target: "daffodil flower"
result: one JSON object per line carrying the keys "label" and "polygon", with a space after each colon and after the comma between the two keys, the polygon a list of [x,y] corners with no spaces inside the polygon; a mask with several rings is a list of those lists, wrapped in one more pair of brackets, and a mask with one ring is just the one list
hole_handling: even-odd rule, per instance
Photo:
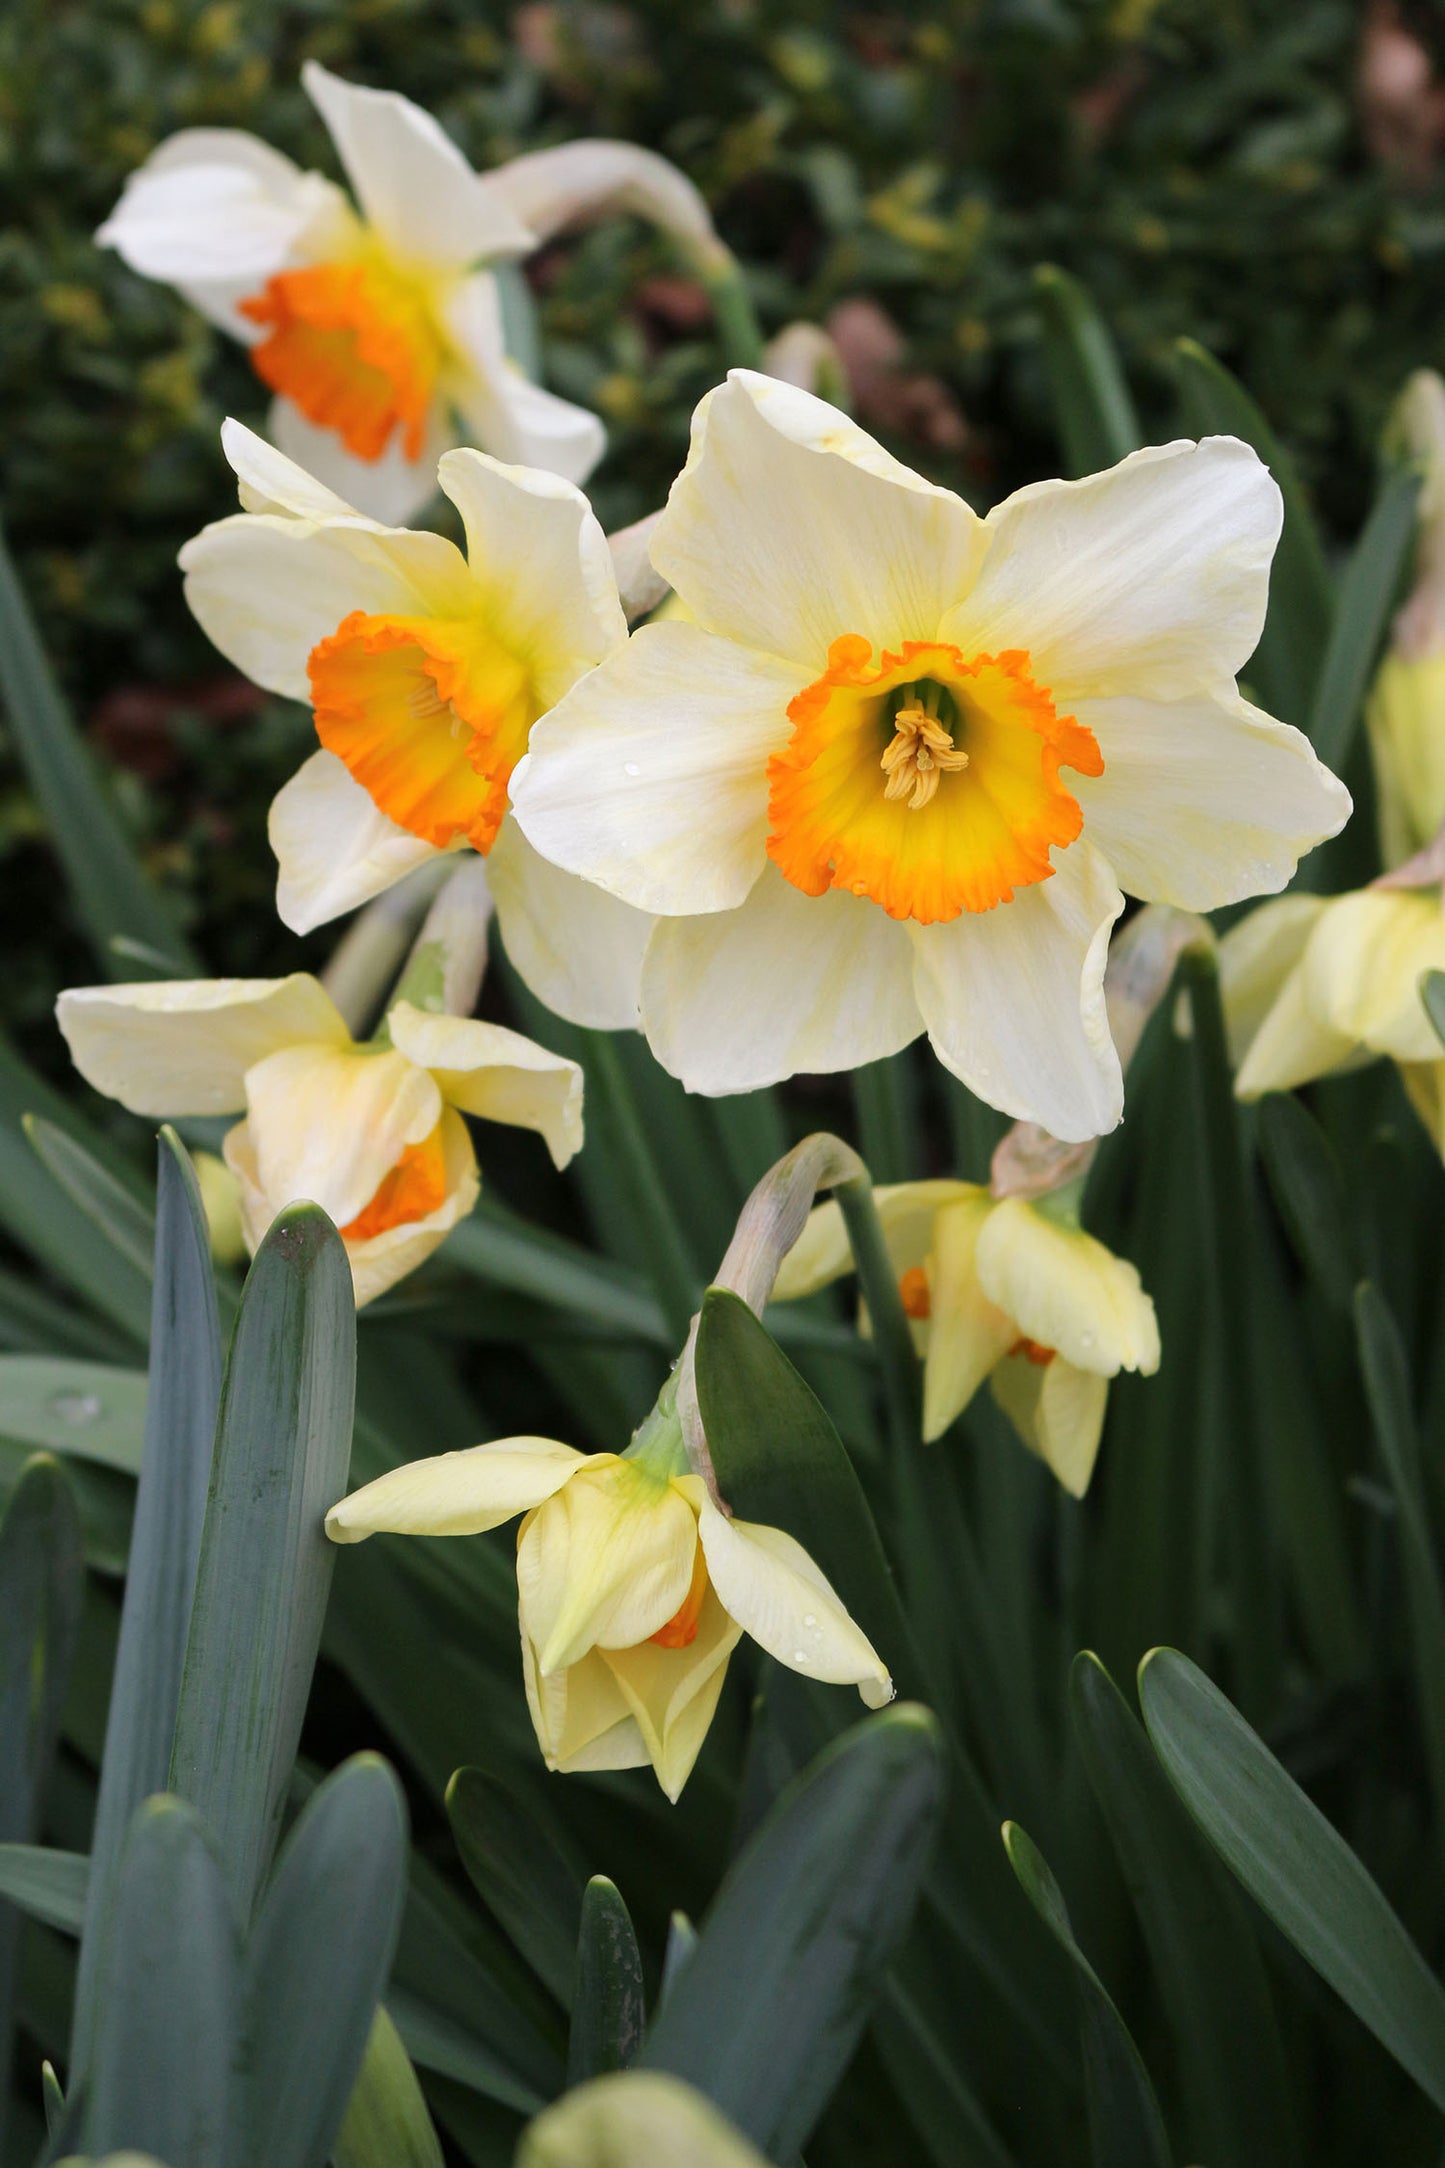
{"label": "daffodil flower", "polygon": [[89,1084],[135,1113],[155,1118],[244,1114],[223,1141],[224,1160],[239,1182],[243,1234],[253,1253],[278,1212],[302,1197],[320,1204],[339,1227],[350,1262],[358,1305],[370,1301],[424,1261],[472,1208],[479,1189],[478,1165],[463,1113],[539,1131],[559,1167],[580,1149],[582,1078],[579,1068],[504,1027],[395,1002],[376,1041],[357,1045],[320,982],[300,972],[281,979],[142,983],[81,988],[61,993],[56,1012],[76,1066]]}
{"label": "daffodil flower", "polygon": [[1229,438],[1148,449],[1091,479],[1027,486],[981,521],[961,499],[908,471],[838,411],[796,388],[738,370],[698,408],[689,460],[652,539],[652,556],[693,620],[646,625],[540,721],[511,783],[517,821],[544,856],[642,910],[659,914],[642,967],[642,1020],[657,1057],[692,1089],[718,1094],[885,1057],[926,1029],[942,1061],[985,1100],[1075,1141],[1118,1121],[1123,1089],[1101,995],[1109,931],[1129,892],[1199,910],[1284,886],[1303,851],[1344,824],[1350,799],[1300,734],[1250,707],[1232,681],[1259,638],[1280,495],[1252,449]]}
{"label": "daffodil flower", "polygon": [[507,815],[510,778],[536,720],[590,667],[622,644],[626,633],[606,541],[581,493],[562,479],[462,449],[442,456],[440,481],[465,522],[467,554],[439,535],[381,525],[361,515],[248,430],[229,421],[222,434],[247,509],[207,528],[180,552],[188,602],[220,651],[260,685],[311,706],[322,745],[274,800],[269,831],[279,867],[277,907],[287,927],[302,933],[362,903],[438,852],[466,847],[485,854],[503,938],[518,969],[569,1020],[602,1028],[635,1026],[647,918],[542,860]]}
{"label": "daffodil flower", "polygon": [[[1088,1487],[1102,1432],[1109,1380],[1123,1368],[1153,1375],[1161,1356],[1155,1311],[1134,1267],[1071,1222],[1063,1195],[1046,1200],[996,1197],[980,1185],[951,1179],[880,1187],[873,1194],[924,1368],[924,1440],[936,1440],[967,1405],[985,1380],[1023,1442],[1046,1462],[1065,1489],[1081,1497]],[[774,1300],[802,1297],[853,1269],[840,1207],[831,1201],[815,1208],[774,1284]]]}
{"label": "daffodil flower", "polygon": [[325,1525],[333,1541],[353,1542],[383,1531],[433,1536],[478,1534],[523,1514],[516,1549],[524,1683],[538,1741],[549,1769],[572,1771],[652,1766],[669,1799],[679,1797],[712,1720],[732,1650],[745,1631],[779,1662],[818,1680],[856,1685],[867,1706],[880,1707],[893,1695],[887,1670],[805,1549],[781,1530],[728,1517],[685,1463],[676,1415],[667,1393],[625,1454],[585,1454],[546,1437],[516,1437],[419,1461],[383,1475],[331,1509]]}
{"label": "daffodil flower", "polygon": [[1419,503],[1415,576],[1410,594],[1395,617],[1390,645],[1377,673],[1365,711],[1376,782],[1383,863],[1394,868],[1427,846],[1445,824],[1445,384],[1434,371],[1420,371],[1411,377],[1392,417],[1392,431],[1403,454],[1423,464],[1424,474]]}
{"label": "daffodil flower", "polygon": [[279,447],[377,518],[404,521],[433,494],[439,453],[463,437],[500,456],[583,481],[601,455],[606,438],[598,418],[535,385],[506,357],[497,284],[486,264],[528,255],[566,222],[607,209],[638,210],[679,234],[698,252],[718,248],[705,205],[687,178],[657,155],[624,143],[584,141],[527,156],[480,177],[432,117],[398,94],[352,85],[308,61],[301,80],[330,133],[356,199],[242,130],[200,128],[168,137],[133,176],[97,237],[145,277],[173,285],[212,322],[249,346],[255,372],[276,396],[269,425]]}

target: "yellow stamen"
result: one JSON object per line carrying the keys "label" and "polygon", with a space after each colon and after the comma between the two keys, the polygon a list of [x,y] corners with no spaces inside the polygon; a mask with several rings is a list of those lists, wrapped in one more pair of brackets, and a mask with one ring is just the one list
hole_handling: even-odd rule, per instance
{"label": "yellow stamen", "polygon": [[969,766],[969,754],[955,746],[951,733],[916,700],[899,709],[894,717],[895,735],[881,757],[880,765],[889,777],[884,793],[886,801],[908,800],[910,809],[920,810],[931,802],[938,788],[942,773],[961,771]]}

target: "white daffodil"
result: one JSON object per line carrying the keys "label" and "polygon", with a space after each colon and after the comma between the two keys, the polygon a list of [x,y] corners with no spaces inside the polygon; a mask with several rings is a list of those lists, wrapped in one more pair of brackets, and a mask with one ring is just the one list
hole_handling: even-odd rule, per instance
{"label": "white daffodil", "polygon": [[720,1511],[699,1477],[687,1472],[675,1413],[645,1423],[626,1454],[585,1454],[548,1438],[518,1437],[425,1459],[387,1473],[332,1508],[325,1525],[333,1540],[353,1543],[379,1531],[436,1536],[478,1534],[521,1514],[517,1561],[524,1681],[538,1742],[549,1767],[563,1772],[651,1765],[669,1798],[678,1798],[710,1726],[732,1650],[745,1631],[780,1662],[817,1680],[856,1685],[867,1706],[879,1707],[893,1695],[888,1672],[806,1550],[782,1530],[733,1518]]}
{"label": "white daffodil", "polygon": [[301,79],[331,136],[356,198],[239,129],[189,129],[167,139],[128,181],[119,203],[97,235],[141,275],[173,285],[212,322],[250,347],[254,369],[276,396],[270,427],[280,447],[377,518],[404,521],[432,495],[439,453],[463,437],[502,457],[583,480],[600,457],[606,440],[598,418],[531,383],[505,354],[497,285],[486,263],[528,255],[565,223],[611,209],[638,211],[680,235],[699,254],[718,249],[705,204],[685,176],[657,155],[624,143],[588,140],[529,155],[480,177],[432,117],[398,94],[349,84],[312,61]]}
{"label": "white daffodil", "polygon": [[504,941],[520,972],[561,1015],[598,1028],[636,1025],[640,964],[650,920],[540,858],[508,816],[510,778],[536,720],[588,669],[623,643],[626,631],[606,541],[582,494],[560,478],[459,449],[441,457],[440,483],[464,519],[468,554],[437,534],[382,526],[358,513],[239,423],[227,422],[222,434],[247,509],[207,528],[180,552],[188,602],[219,650],[260,685],[311,706],[322,745],[274,800],[269,831],[279,867],[277,908],[287,927],[302,933],[362,903],[438,852],[466,846],[485,854]]}
{"label": "white daffodil", "polygon": [[376,1041],[357,1045],[320,982],[301,972],[279,980],[227,980],[96,986],[62,992],[56,1012],[76,1066],[89,1083],[133,1112],[153,1118],[244,1114],[223,1141],[224,1161],[238,1179],[244,1236],[253,1253],[277,1214],[301,1198],[320,1204],[337,1225],[347,1248],[358,1304],[367,1303],[420,1264],[472,1208],[480,1186],[476,1158],[463,1113],[539,1131],[560,1167],[582,1144],[582,1077],[579,1068],[504,1027],[395,1002]]}
{"label": "white daffodil", "polygon": [[[993,1196],[985,1187],[951,1179],[881,1187],[874,1192],[885,1237],[924,1366],[924,1439],[940,1437],[986,1380],[1022,1441],[1044,1460],[1067,1491],[1081,1497],[1088,1487],[1102,1432],[1109,1380],[1123,1368],[1153,1375],[1161,1358],[1155,1311],[1134,1267],[1072,1223],[1057,1203]],[[772,1289],[775,1301],[805,1296],[854,1268],[840,1207],[830,1201],[814,1210]]]}
{"label": "white daffodil", "polygon": [[839,412],[801,390],[738,370],[698,408],[689,460],[652,539],[652,556],[693,619],[645,626],[538,724],[511,785],[517,820],[544,856],[659,919],[642,965],[642,1019],[655,1053],[689,1088],[719,1094],[888,1056],[926,1029],[941,1060],[984,1099],[1072,1141],[1111,1128],[1121,1115],[1121,1075],[1103,1009],[1102,972],[1123,889],[1197,910],[1284,886],[1302,852],[1344,824],[1350,799],[1300,735],[1249,706],[1232,681],[1259,638],[1280,495],[1252,449],[1229,438],[1144,450],[1091,479],[1027,486],[981,521],[962,500],[909,472]]}

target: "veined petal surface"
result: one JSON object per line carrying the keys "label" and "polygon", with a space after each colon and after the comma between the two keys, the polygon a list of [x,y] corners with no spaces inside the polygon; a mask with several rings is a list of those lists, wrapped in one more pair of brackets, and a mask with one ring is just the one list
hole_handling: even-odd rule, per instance
{"label": "veined petal surface", "polygon": [[56,1015],[76,1066],[90,1084],[135,1113],[156,1118],[234,1113],[246,1105],[246,1073],[259,1061],[301,1040],[339,1049],[350,1047],[350,1034],[330,998],[314,977],[298,973],[276,980],[155,981],[67,990],[59,998]]}
{"label": "veined petal surface", "polygon": [[558,1015],[575,1024],[603,1030],[635,1029],[640,1021],[642,959],[655,919],[545,860],[527,840],[514,816],[505,819],[487,861],[488,879],[506,952],[532,992]]}
{"label": "veined petal surface", "polygon": [[302,1197],[319,1203],[342,1231],[360,1216],[408,1149],[424,1144],[441,1123],[444,1103],[433,1079],[398,1052],[299,1044],[279,1050],[252,1066],[246,1077],[247,1126],[254,1151],[257,1182],[273,1213]]}
{"label": "veined petal surface", "polygon": [[463,1535],[484,1532],[540,1505],[568,1481],[586,1457],[574,1448],[544,1437],[520,1436],[426,1458],[387,1472],[332,1507],[327,1516],[326,1531],[337,1542],[357,1542],[378,1532],[430,1535]]}
{"label": "veined petal surface", "polygon": [[929,1315],[924,1370],[923,1438],[929,1444],[944,1433],[1020,1335],[1015,1319],[984,1291],[978,1268],[979,1240],[986,1225],[999,1206],[981,1186],[967,1196],[945,1204],[936,1217],[927,1269]]}
{"label": "veined petal surface", "polygon": [[278,862],[277,914],[292,932],[306,933],[369,900],[438,853],[433,845],[402,828],[381,811],[336,755],[322,749],[310,757],[272,801],[268,824],[269,842]]}
{"label": "veined petal surface", "polygon": [[517,1568],[522,1624],[536,1647],[539,1668],[544,1674],[564,1669],[595,1646],[630,1647],[663,1628],[679,1609],[691,1586],[697,1537],[694,1513],[676,1485],[614,1455],[594,1455],[559,1494],[529,1518],[519,1536]]}
{"label": "veined petal surface", "polygon": [[977,1234],[976,1265],[981,1291],[1016,1323],[1019,1334],[1082,1370],[1109,1377],[1123,1368],[1154,1374],[1160,1361],[1160,1341],[1153,1303],[1141,1287],[1137,1269],[1081,1230],[1061,1226],[1034,1205],[1016,1197],[998,1201]]}
{"label": "veined petal surface", "polygon": [[542,1135],[557,1167],[565,1166],[582,1146],[583,1073],[577,1063],[553,1053],[506,1027],[475,1019],[425,1012],[404,1001],[390,1009],[388,1019],[394,1046],[409,1059],[432,1074],[446,1101],[463,1111],[492,1121],[533,1129]]}

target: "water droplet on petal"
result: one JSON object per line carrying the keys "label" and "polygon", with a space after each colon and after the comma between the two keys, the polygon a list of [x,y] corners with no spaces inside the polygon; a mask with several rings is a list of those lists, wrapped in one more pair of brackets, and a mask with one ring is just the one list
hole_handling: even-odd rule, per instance
{"label": "water droplet on petal", "polygon": [[793,1652],[792,1660],[794,1664],[801,1664],[806,1661],[806,1651],[800,1648]]}
{"label": "water droplet on petal", "polygon": [[1084,1331],[1080,1336],[1082,1346],[1091,1348],[1095,1343],[1096,1335],[1091,1331]]}
{"label": "water droplet on petal", "polygon": [[816,1616],[813,1614],[805,1614],[804,1619],[805,1626],[813,1629],[816,1625]]}
{"label": "water droplet on petal", "polygon": [[51,1412],[59,1420],[78,1426],[93,1422],[104,1414],[103,1402],[95,1394],[77,1393],[62,1393],[53,1396],[49,1404]]}
{"label": "water droplet on petal", "polygon": [[641,771],[639,764],[632,761],[624,762],[624,773],[629,777],[637,777]]}

